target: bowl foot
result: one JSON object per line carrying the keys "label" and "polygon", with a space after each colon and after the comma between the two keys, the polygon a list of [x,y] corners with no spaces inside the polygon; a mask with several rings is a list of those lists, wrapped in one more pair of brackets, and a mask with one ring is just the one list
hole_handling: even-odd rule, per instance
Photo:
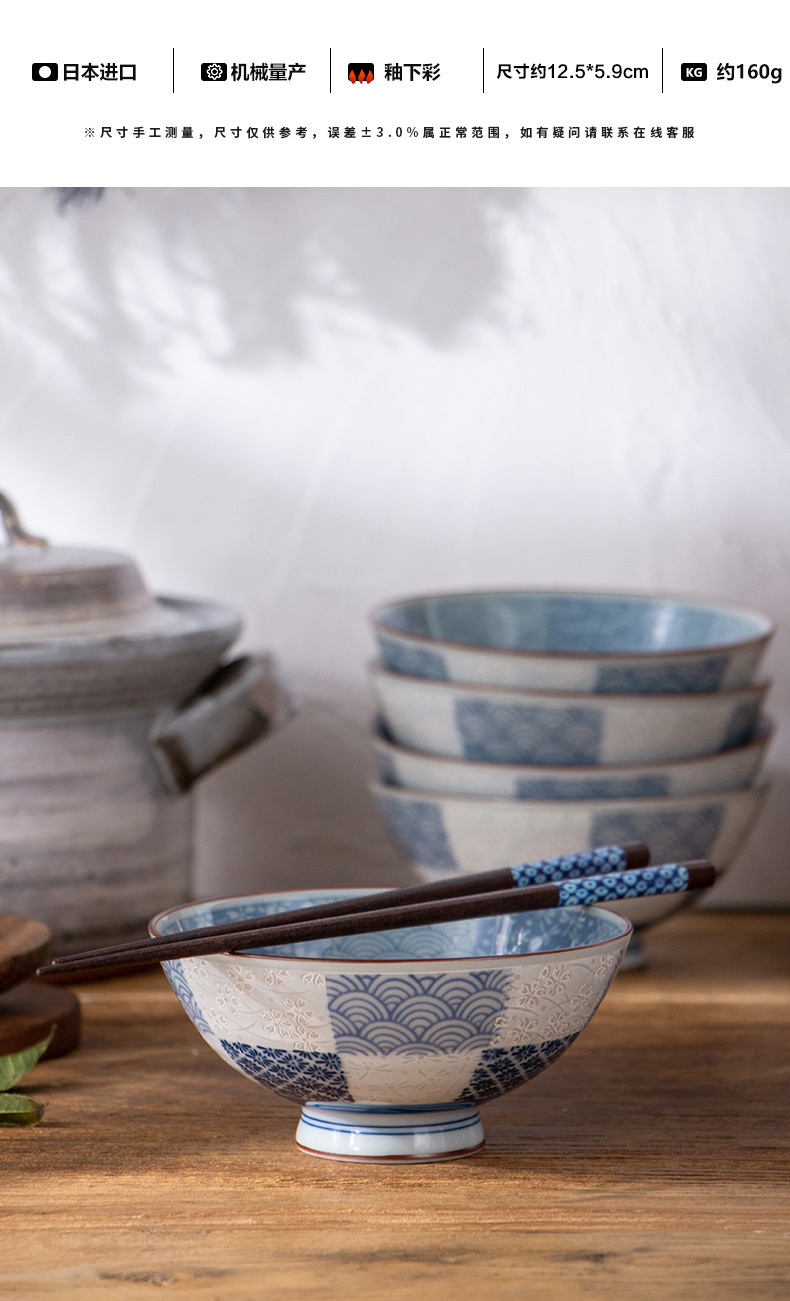
{"label": "bowl foot", "polygon": [[643,970],[648,964],[641,936],[638,932],[634,932],[630,940],[620,965],[620,971]]}
{"label": "bowl foot", "polygon": [[311,1155],[337,1160],[376,1163],[420,1163],[455,1159],[476,1153],[484,1144],[484,1133],[477,1109],[473,1107],[395,1107],[354,1104],[309,1104],[304,1106],[295,1140],[301,1150]]}

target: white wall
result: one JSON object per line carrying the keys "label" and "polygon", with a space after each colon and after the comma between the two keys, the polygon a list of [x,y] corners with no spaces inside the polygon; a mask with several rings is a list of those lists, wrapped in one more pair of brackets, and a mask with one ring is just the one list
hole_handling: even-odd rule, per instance
{"label": "white wall", "polygon": [[303,707],[297,723],[207,781],[201,795],[198,891],[218,894],[261,884],[372,883],[404,879],[366,792],[368,699],[364,666],[373,649],[364,619],[370,607],[388,596],[463,585],[579,584],[711,593],[763,608],[781,625],[767,666],[776,679],[769,706],[782,725],[773,749],[774,793],[748,849],[715,897],[720,902],[789,902],[790,763],[790,364],[790,192],[782,190],[150,190],[108,192],[97,206],[58,210],[51,193],[0,190],[1,486],[15,497],[27,526],[56,540],[108,544],[134,552],[157,590],[218,597],[244,611],[248,643],[272,648]]}

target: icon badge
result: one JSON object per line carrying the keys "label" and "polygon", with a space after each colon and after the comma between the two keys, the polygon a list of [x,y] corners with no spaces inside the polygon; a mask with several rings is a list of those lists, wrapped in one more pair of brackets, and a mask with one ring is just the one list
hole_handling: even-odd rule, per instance
{"label": "icon badge", "polygon": [[374,79],[374,63],[348,63],[348,79],[353,84],[370,84]]}
{"label": "icon badge", "polygon": [[228,77],[228,68],[227,63],[215,62],[206,62],[201,64],[201,80],[212,82],[226,81]]}
{"label": "icon badge", "polygon": [[32,80],[41,82],[50,81],[57,81],[59,74],[58,64],[49,62],[39,63],[32,63]]}
{"label": "icon badge", "polygon": [[707,81],[707,63],[681,63],[681,81]]}

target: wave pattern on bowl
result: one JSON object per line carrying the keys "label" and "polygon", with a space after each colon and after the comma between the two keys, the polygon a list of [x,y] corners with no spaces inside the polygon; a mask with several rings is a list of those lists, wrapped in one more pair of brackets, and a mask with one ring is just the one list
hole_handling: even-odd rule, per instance
{"label": "wave pattern on bowl", "polygon": [[568,766],[591,766],[686,759],[716,753],[743,745],[754,733],[767,683],[725,692],[667,696],[589,696],[561,692],[513,691],[464,683],[439,682],[394,674],[374,665],[371,677],[382,717],[391,736],[400,745],[421,751],[482,762]]}
{"label": "wave pattern on bowl", "polygon": [[[594,1013],[618,967],[632,931],[628,922],[596,907],[528,913],[167,962],[162,964],[183,1007],[207,1042],[236,1070],[304,1106],[296,1140],[304,1151],[331,1159],[377,1161],[435,1161],[470,1155],[485,1141],[476,1105],[524,1083],[555,1060],[570,1045]],[[172,909],[151,923],[152,934],[164,934],[327,902],[359,893],[347,890],[222,900]]]}
{"label": "wave pattern on bowl", "polygon": [[[618,919],[603,911],[574,909],[475,920],[239,954],[175,960],[164,965],[171,984],[198,1029],[234,1067],[294,1101],[349,1101],[429,1105],[479,1102],[529,1079],[563,1052],[591,1017],[615,972],[627,935]],[[177,929],[260,915],[260,902],[235,905],[198,913],[183,910]],[[299,900],[307,907],[327,896],[304,896]],[[328,959],[333,965],[316,971],[316,963]]]}
{"label": "wave pattern on bowl", "polygon": [[680,795],[735,789],[752,783],[758,772],[773,731],[769,720],[764,717],[758,721],[755,733],[744,745],[710,756],[674,762],[603,766],[515,765],[467,760],[421,752],[394,744],[379,721],[373,739],[380,779],[390,785],[429,792],[523,800],[585,800]]}

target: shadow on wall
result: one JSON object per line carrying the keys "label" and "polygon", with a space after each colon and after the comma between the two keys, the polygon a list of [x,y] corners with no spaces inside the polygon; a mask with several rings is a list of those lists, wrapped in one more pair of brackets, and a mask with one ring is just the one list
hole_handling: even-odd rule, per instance
{"label": "shadow on wall", "polygon": [[366,333],[374,328],[407,330],[438,348],[452,344],[475,325],[513,320],[501,224],[524,208],[527,193],[517,189],[152,189],[120,191],[5,191],[0,213],[0,313],[13,332],[44,337],[79,375],[119,385],[134,368],[157,372],[174,342],[189,339],[223,363],[260,366],[270,356],[302,357],[308,352],[309,311],[346,308],[341,329],[350,330],[354,311],[360,313]]}

